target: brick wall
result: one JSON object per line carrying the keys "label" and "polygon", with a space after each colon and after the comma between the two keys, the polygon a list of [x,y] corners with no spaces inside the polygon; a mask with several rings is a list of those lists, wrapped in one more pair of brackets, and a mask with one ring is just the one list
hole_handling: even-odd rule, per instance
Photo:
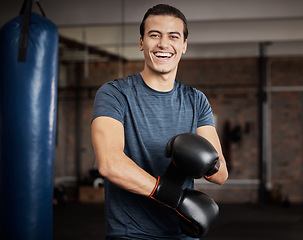
{"label": "brick wall", "polygon": [[[271,152],[272,156],[271,167],[272,182],[277,188],[281,189],[282,197],[284,198],[288,197],[290,201],[299,202],[303,202],[303,115],[303,93],[302,89],[303,83],[303,59],[286,59],[274,59],[270,62],[271,68],[270,78],[272,87],[271,97],[270,102],[271,100],[271,126],[270,124],[272,145]],[[282,86],[286,86],[281,88],[275,89],[274,87],[280,87]]]}
{"label": "brick wall", "polygon": [[[213,185],[201,180],[197,181],[197,188],[211,194],[218,202],[230,202],[253,203],[258,200],[258,134],[258,58],[234,58],[232,59],[218,59],[184,60],[180,63],[177,79],[182,82],[193,86],[204,92],[210,101],[215,115],[217,128],[230,172],[229,180],[222,186]],[[98,87],[104,83],[118,77],[119,63],[100,63],[94,62],[89,64],[89,76],[85,78],[83,63],[60,63],[60,71],[66,73],[60,75],[59,84],[57,145],[55,167],[55,177],[72,176],[85,177],[90,169],[96,167],[95,159],[90,138],[90,124],[95,93]],[[272,200],[280,201],[288,197],[291,202],[303,202],[303,139],[302,135],[303,119],[303,94],[298,87],[296,91],[271,91],[268,95],[268,133],[269,139],[267,147],[268,157],[268,184],[270,189],[277,190],[280,197]],[[303,58],[274,58],[268,60],[269,82],[272,86],[303,86]],[[139,62],[129,62],[124,65],[124,76],[141,71],[145,63]]]}

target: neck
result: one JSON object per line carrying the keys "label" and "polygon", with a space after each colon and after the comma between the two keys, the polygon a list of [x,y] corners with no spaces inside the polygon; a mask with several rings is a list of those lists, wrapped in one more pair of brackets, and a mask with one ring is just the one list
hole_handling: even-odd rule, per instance
{"label": "neck", "polygon": [[148,71],[145,69],[140,73],[145,83],[151,88],[157,91],[163,92],[167,92],[172,90],[173,89],[175,80],[176,74],[171,73],[163,74],[155,73],[157,72]]}

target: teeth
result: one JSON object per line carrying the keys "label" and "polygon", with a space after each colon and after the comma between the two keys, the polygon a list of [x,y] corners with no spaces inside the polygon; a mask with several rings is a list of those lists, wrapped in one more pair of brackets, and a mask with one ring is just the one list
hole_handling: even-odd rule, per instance
{"label": "teeth", "polygon": [[169,58],[173,55],[170,53],[162,53],[158,52],[154,54],[158,57],[167,57]]}

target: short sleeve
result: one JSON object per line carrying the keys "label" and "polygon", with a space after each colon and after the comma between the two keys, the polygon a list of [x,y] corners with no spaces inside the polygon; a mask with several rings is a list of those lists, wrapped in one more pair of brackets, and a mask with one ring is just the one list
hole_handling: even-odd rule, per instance
{"label": "short sleeve", "polygon": [[199,111],[198,118],[198,127],[204,126],[207,125],[215,126],[214,120],[213,113],[211,106],[206,96],[201,91],[197,90],[198,96],[198,105],[197,103],[198,109],[198,113]]}
{"label": "short sleeve", "polygon": [[93,114],[92,121],[96,118],[101,116],[105,116],[113,118],[123,123],[124,123],[125,103],[125,98],[117,86],[113,85],[111,82],[107,83],[106,83],[99,88],[96,94],[94,104],[94,109]]}

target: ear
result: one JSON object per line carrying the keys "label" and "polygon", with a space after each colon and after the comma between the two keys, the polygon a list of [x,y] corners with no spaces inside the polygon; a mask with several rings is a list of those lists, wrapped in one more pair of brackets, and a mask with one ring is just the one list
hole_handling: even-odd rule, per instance
{"label": "ear", "polygon": [[182,53],[185,54],[187,49],[187,39],[186,39],[183,44],[183,48]]}
{"label": "ear", "polygon": [[140,35],[139,47],[140,51],[143,51],[143,40],[141,36]]}

